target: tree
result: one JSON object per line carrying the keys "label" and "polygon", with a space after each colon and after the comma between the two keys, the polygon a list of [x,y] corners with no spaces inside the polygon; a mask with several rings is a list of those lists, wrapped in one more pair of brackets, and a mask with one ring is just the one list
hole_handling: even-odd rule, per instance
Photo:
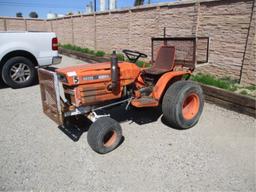
{"label": "tree", "polygon": [[33,12],[30,12],[29,17],[32,18],[38,18],[38,14],[34,11],[31,11]]}
{"label": "tree", "polygon": [[70,16],[75,14],[71,11],[69,12],[65,15]]}
{"label": "tree", "polygon": [[16,15],[16,17],[23,17],[22,13],[21,12],[17,12]]}
{"label": "tree", "polygon": [[69,12],[65,15],[69,16],[73,15],[73,12]]}
{"label": "tree", "polygon": [[135,0],[134,2],[134,6],[139,6],[144,4],[144,0]]}

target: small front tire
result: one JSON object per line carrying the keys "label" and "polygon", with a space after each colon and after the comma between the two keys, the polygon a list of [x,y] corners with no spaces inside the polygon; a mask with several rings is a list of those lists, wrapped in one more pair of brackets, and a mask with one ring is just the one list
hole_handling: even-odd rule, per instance
{"label": "small front tire", "polygon": [[119,123],[113,119],[109,117],[102,117],[98,119],[90,126],[90,127],[88,131],[87,138],[88,143],[92,149],[96,152],[100,154],[105,154],[110,152],[114,150],[120,144],[122,137],[122,131],[121,127]]}

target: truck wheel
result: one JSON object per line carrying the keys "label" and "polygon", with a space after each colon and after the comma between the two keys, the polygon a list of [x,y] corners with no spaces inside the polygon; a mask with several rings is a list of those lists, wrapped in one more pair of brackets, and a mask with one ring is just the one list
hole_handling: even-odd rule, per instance
{"label": "truck wheel", "polygon": [[11,58],[4,64],[2,71],[2,76],[5,83],[9,86],[13,88],[21,88],[29,86],[35,83],[36,77],[36,70],[34,65],[32,62],[32,61],[25,57],[19,56]]}
{"label": "truck wheel", "polygon": [[122,137],[122,131],[121,127],[119,123],[113,119],[109,117],[102,117],[98,119],[90,126],[90,127],[88,131],[87,138],[88,143],[92,149],[96,152],[101,154],[105,154],[112,151],[113,150],[118,146],[121,141]]}
{"label": "truck wheel", "polygon": [[195,125],[198,121],[201,115],[203,109],[204,103],[203,92],[200,86],[190,81],[178,81],[171,85],[167,90],[165,94],[163,99],[162,106],[163,116],[167,123],[174,128],[183,129],[189,128]]}

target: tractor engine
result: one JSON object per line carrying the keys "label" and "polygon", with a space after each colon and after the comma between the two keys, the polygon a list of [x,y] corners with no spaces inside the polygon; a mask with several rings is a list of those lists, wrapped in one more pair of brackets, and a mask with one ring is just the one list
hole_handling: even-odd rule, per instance
{"label": "tractor engine", "polygon": [[64,93],[68,103],[72,105],[77,107],[82,106],[91,106],[102,103],[112,100],[122,98],[127,96],[127,87],[133,84],[140,73],[140,68],[135,65],[135,64],[127,62],[118,62],[114,52],[110,62],[91,64],[87,64],[69,67],[58,69],[56,70],[59,80],[63,85]]}

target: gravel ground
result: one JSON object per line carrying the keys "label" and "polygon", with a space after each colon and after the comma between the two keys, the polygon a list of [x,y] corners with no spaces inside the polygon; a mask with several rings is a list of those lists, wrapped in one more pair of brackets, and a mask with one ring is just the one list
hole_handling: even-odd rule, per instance
{"label": "gravel ground", "polygon": [[[122,107],[112,110],[110,114],[121,122],[125,139],[121,146],[114,151],[106,155],[100,155],[92,151],[88,145],[86,139],[87,133],[77,130],[70,131],[73,135],[73,140],[53,122],[42,113],[40,95],[38,86],[15,90],[3,87],[0,91],[1,98],[0,109],[0,191],[108,191],[218,191],[256,191],[255,182],[256,163],[255,150],[255,119],[206,103],[200,122],[193,128],[186,130],[177,130],[169,127],[162,123],[161,115],[157,109],[138,110],[123,113]],[[64,56],[62,66],[77,64],[82,62]]]}

